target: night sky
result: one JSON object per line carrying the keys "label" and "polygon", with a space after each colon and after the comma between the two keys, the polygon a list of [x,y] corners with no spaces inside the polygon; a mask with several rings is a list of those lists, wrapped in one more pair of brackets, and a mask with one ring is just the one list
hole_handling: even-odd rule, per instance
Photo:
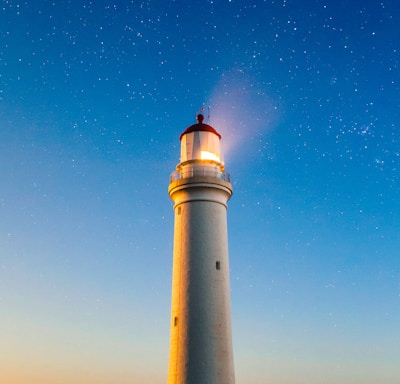
{"label": "night sky", "polygon": [[231,175],[234,191],[228,210],[233,336],[237,384],[398,384],[400,380],[400,134],[400,4],[398,0],[154,1],[3,1],[0,12],[0,382],[10,384],[166,384],[168,361],[172,265],[173,209],[167,191],[170,175],[179,161],[179,135],[192,123],[202,106],[208,123],[222,134],[226,169]]}

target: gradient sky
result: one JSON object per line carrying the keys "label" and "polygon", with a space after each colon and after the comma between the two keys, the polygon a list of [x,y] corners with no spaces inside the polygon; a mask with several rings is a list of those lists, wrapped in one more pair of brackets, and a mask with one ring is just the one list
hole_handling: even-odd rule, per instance
{"label": "gradient sky", "polygon": [[400,5],[397,0],[155,1],[85,1],[3,0],[0,15],[0,382],[10,384],[166,384],[168,360],[172,260],[173,208],[167,192],[169,176],[179,161],[179,134],[195,121],[195,114],[205,105],[207,121],[223,135],[226,167],[235,188],[228,212],[234,352],[237,384],[398,384],[400,380],[400,193],[399,183],[400,161]]}

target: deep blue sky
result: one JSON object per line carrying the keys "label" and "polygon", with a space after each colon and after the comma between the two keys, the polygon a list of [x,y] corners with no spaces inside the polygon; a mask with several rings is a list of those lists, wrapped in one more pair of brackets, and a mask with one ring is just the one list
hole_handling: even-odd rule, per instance
{"label": "deep blue sky", "polygon": [[172,261],[173,210],[167,191],[169,176],[179,161],[179,136],[203,105],[209,122],[224,136],[226,169],[231,173],[234,191],[228,210],[233,330],[237,383],[334,384],[398,383],[400,379],[400,235],[400,133],[400,6],[398,1],[287,0],[259,1],[21,1],[3,1],[0,10],[0,285],[0,382],[54,384],[165,383],[167,375]]}

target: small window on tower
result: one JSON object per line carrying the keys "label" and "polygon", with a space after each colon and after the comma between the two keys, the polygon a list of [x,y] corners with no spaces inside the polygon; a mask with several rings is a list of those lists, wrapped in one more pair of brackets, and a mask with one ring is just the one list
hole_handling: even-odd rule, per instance
{"label": "small window on tower", "polygon": [[220,270],[220,261],[216,261],[216,269],[219,270]]}
{"label": "small window on tower", "polygon": [[178,320],[178,318],[176,317],[174,317],[174,326],[177,326]]}
{"label": "small window on tower", "polygon": [[177,214],[180,215],[181,213],[181,207],[178,207]]}

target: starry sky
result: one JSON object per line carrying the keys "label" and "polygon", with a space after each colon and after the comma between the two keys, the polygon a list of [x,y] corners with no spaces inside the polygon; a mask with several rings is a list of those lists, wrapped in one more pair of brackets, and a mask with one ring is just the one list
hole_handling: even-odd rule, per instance
{"label": "starry sky", "polygon": [[334,0],[94,1],[3,0],[0,15],[0,381],[9,384],[162,384],[167,378],[172,260],[173,210],[167,191],[169,176],[179,161],[179,134],[195,121],[196,113],[204,106],[206,121],[222,134],[226,169],[230,173],[234,191],[228,211],[233,333],[236,382],[254,384],[397,384],[400,380],[400,197],[399,181],[400,163],[400,5],[397,0],[353,1]]}

